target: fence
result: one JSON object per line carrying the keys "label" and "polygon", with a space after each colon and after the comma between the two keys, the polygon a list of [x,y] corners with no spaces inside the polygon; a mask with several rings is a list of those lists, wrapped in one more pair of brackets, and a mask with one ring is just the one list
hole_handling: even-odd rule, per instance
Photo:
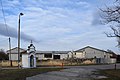
{"label": "fence", "polygon": [[[9,66],[13,66],[14,67],[18,66],[18,61],[9,61],[9,60],[2,60],[2,61],[0,61],[0,66],[2,66],[2,67],[9,67]],[[11,62],[13,62],[11,63]],[[12,65],[11,65],[12,64]]]}
{"label": "fence", "polygon": [[[93,64],[96,62],[93,60],[85,60],[81,62],[82,61],[76,60],[77,61],[69,60],[39,60],[41,61],[37,61],[36,65],[39,66],[58,66],[69,65],[73,65],[86,64]],[[10,67],[11,66],[11,62],[8,60],[2,60],[4,61],[0,61],[0,66],[5,67]],[[12,61],[12,65],[13,67],[17,67],[18,65],[18,61]],[[20,62],[20,64],[21,64],[21,63]]]}
{"label": "fence", "polygon": [[65,60],[39,60],[41,61],[37,61],[37,66],[58,66],[69,65],[73,65],[86,64],[95,64],[95,60],[86,60],[81,62],[77,61]]}

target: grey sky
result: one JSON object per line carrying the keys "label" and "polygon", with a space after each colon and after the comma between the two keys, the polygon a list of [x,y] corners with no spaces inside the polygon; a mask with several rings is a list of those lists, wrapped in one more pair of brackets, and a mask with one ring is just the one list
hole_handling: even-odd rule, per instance
{"label": "grey sky", "polygon": [[[119,53],[118,48],[114,47],[117,45],[116,40],[117,39],[111,38],[107,38],[104,32],[109,31],[110,31],[109,27],[104,25],[99,25],[99,15],[97,14],[98,10],[98,8],[103,7],[104,7],[104,3],[109,5],[114,0],[61,0],[13,0],[2,0],[5,12],[6,20],[7,23],[10,27],[10,32],[14,33],[11,33],[12,39],[12,47],[16,47],[17,45],[17,39],[14,37],[17,37],[16,32],[18,24],[18,16],[20,12],[24,12],[24,16],[21,17],[21,25],[22,39],[26,40],[28,41],[25,41],[21,40],[21,47],[25,48],[29,45],[30,41],[30,39],[39,41],[34,43],[37,49],[42,50],[76,50],[80,48],[88,45],[91,46],[106,50],[109,49]],[[0,12],[0,21],[2,24],[4,23],[3,18],[2,12]],[[7,34],[4,32],[0,32],[2,38],[0,42],[6,38],[6,36],[4,37],[2,36]],[[0,47],[1,48],[6,48],[7,50],[7,41],[5,42]],[[1,29],[2,31],[2,26]]]}

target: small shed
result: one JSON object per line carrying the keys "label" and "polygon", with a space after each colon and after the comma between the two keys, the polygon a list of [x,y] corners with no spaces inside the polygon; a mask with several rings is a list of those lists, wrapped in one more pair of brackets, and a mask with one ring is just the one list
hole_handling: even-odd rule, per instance
{"label": "small shed", "polygon": [[35,47],[32,43],[32,41],[29,47],[28,45],[28,48],[26,52],[26,54],[22,54],[22,68],[35,68],[36,66],[36,52]]}

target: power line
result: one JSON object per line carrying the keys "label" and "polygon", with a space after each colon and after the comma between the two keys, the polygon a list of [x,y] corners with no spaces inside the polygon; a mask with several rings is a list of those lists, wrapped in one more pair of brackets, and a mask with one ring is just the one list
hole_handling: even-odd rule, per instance
{"label": "power line", "polygon": [[2,13],[3,13],[4,21],[6,29],[6,32],[8,36],[9,40],[9,48],[10,52],[9,55],[10,57],[9,58],[11,66],[12,66],[11,53],[11,42],[10,35],[8,31],[8,27],[7,27],[5,15],[3,6],[2,1],[2,0],[1,1]]}
{"label": "power line", "polygon": [[8,31],[8,27],[7,27],[5,15],[3,5],[2,0],[0,0],[2,9],[3,16],[6,29],[7,33],[7,34],[10,38],[10,35]]}
{"label": "power line", "polygon": [[4,39],[0,40],[0,42],[3,42],[4,40],[4,42],[8,40],[9,39]]}

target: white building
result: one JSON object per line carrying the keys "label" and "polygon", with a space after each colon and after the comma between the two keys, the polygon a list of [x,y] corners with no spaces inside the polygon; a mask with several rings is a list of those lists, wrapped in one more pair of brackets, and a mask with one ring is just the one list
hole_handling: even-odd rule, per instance
{"label": "white building", "polygon": [[[70,51],[36,51],[36,56],[37,60],[42,60],[55,59],[67,59],[68,55],[67,57],[68,54],[66,54]],[[10,50],[7,51],[7,52],[9,55],[9,60],[16,61],[18,60],[18,48],[17,47],[12,49],[11,48],[11,53],[10,55]],[[23,49],[20,48],[20,55],[21,53],[20,58],[22,58],[22,54],[26,54],[27,50]]]}
{"label": "white building", "polygon": [[67,59],[67,56],[69,51],[36,51],[36,58],[37,56],[38,60],[42,60],[55,59]]}
{"label": "white building", "polygon": [[[88,46],[86,47],[85,47],[81,49],[74,51],[36,51],[36,59],[38,60],[42,60],[57,59],[62,59],[60,60],[65,59],[73,58],[76,59],[92,59],[92,58],[96,59],[96,63],[114,63],[116,62],[116,58],[112,58],[112,56],[111,58],[112,54],[106,51],[92,47]],[[12,49],[11,48],[11,59],[9,55],[9,58],[11,60],[18,60],[18,53],[17,55],[18,51],[17,52],[18,48],[17,47]],[[20,50],[20,51],[23,55],[26,50],[22,49],[21,49]],[[8,49],[7,53],[8,53],[10,52]]]}
{"label": "white building", "polygon": [[28,46],[28,48],[26,52],[24,53],[26,54],[22,54],[22,67],[25,68],[35,68],[36,66],[36,51],[34,46],[31,42],[30,46]]}
{"label": "white building", "polygon": [[[5,52],[9,55],[9,60],[15,61],[18,60],[18,47],[16,47],[12,49]],[[25,52],[27,50],[20,48],[20,57],[22,56],[21,53]],[[11,51],[11,55],[10,53]]]}
{"label": "white building", "polygon": [[85,47],[81,49],[74,51],[68,53],[68,58],[73,58],[86,59],[92,59],[90,58],[96,59],[96,63],[114,63],[110,61],[113,60],[109,57],[112,56],[111,54],[106,51],[95,48],[88,46],[86,47]]}

